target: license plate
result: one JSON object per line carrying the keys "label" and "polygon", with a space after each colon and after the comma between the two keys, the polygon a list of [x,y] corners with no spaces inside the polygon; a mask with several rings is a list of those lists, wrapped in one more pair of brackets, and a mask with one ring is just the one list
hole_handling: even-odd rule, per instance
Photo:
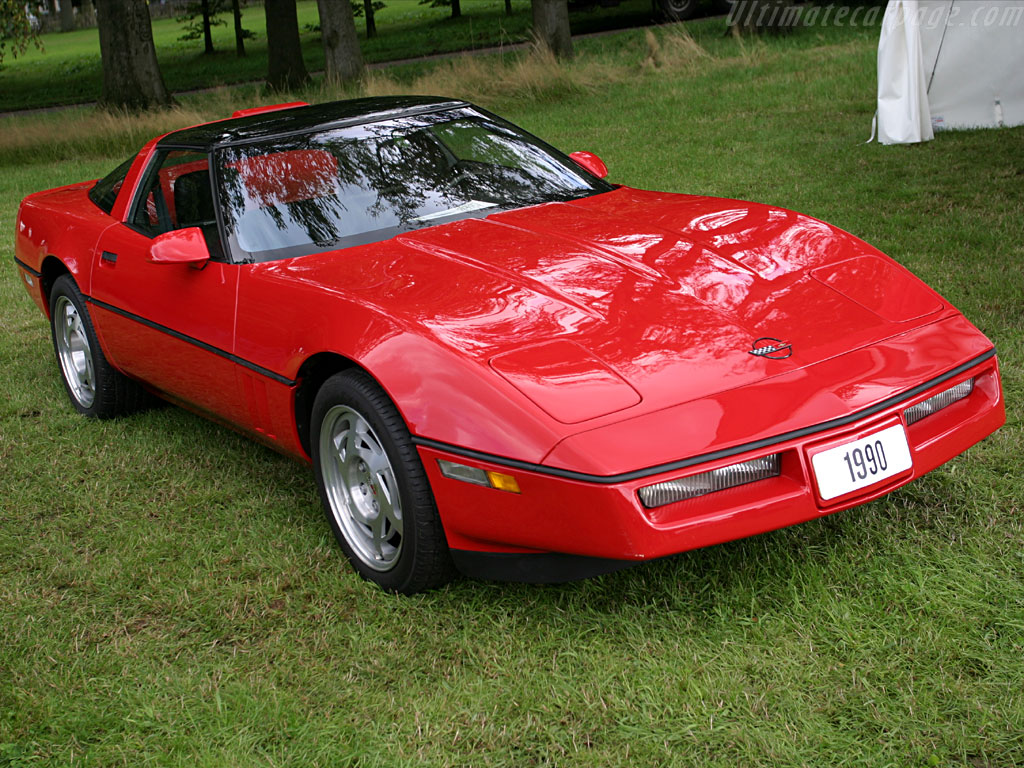
{"label": "license plate", "polygon": [[911,469],[912,461],[903,425],[896,425],[865,437],[820,452],[812,456],[812,465],[821,498],[826,501],[872,485]]}

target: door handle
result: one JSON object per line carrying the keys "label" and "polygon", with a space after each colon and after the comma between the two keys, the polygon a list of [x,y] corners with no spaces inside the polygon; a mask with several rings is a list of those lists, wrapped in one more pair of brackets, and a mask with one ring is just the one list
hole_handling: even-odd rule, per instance
{"label": "door handle", "polygon": [[112,252],[106,251],[102,251],[101,256],[101,260],[112,263],[116,263],[118,256],[117,254]]}

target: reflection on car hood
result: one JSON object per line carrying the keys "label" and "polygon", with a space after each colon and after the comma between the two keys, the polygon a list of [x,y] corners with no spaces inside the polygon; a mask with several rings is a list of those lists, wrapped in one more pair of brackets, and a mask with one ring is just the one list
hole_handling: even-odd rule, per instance
{"label": "reflection on car hood", "polygon": [[[839,355],[938,318],[945,305],[928,287],[865,243],[821,221],[786,210],[746,202],[620,188],[612,192],[568,203],[556,203],[465,220],[404,235],[373,249],[372,279],[352,260],[342,276],[317,255],[316,279],[353,289],[362,273],[366,298],[484,364],[522,347],[565,337],[582,347],[640,393],[645,411],[726,390]],[[751,354],[755,343],[766,336],[792,347],[769,355]],[[519,374],[528,355],[516,355]],[[551,386],[566,386],[563,378]]]}

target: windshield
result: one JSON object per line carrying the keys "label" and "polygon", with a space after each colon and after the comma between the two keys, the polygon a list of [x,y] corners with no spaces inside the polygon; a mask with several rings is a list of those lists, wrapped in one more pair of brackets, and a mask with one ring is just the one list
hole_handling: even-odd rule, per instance
{"label": "windshield", "polygon": [[461,109],[359,125],[223,148],[217,152],[217,177],[228,244],[235,262],[267,261],[384,240],[402,232],[502,210],[555,201],[566,201],[610,190],[612,186],[592,176],[552,148],[507,123],[471,110]]}

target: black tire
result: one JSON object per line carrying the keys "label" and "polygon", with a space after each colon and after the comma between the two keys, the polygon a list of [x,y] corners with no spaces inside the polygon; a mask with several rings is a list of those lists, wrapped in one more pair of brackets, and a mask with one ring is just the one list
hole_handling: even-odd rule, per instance
{"label": "black tire", "polygon": [[696,15],[700,5],[700,0],[658,0],[658,6],[664,15],[671,21],[685,21],[691,19]]}
{"label": "black tire", "polygon": [[331,376],[319,389],[313,405],[310,429],[313,467],[325,514],[338,542],[359,574],[388,591],[409,594],[444,585],[455,573],[442,525],[426,475],[402,417],[381,387],[365,371],[348,370]]}
{"label": "black tire", "polygon": [[111,366],[104,355],[93,327],[84,298],[70,274],[64,274],[56,279],[51,289],[49,299],[52,340],[59,370],[69,399],[78,412],[88,417],[104,419],[117,417],[141,409],[149,400],[149,396],[137,383],[129,379]]}

